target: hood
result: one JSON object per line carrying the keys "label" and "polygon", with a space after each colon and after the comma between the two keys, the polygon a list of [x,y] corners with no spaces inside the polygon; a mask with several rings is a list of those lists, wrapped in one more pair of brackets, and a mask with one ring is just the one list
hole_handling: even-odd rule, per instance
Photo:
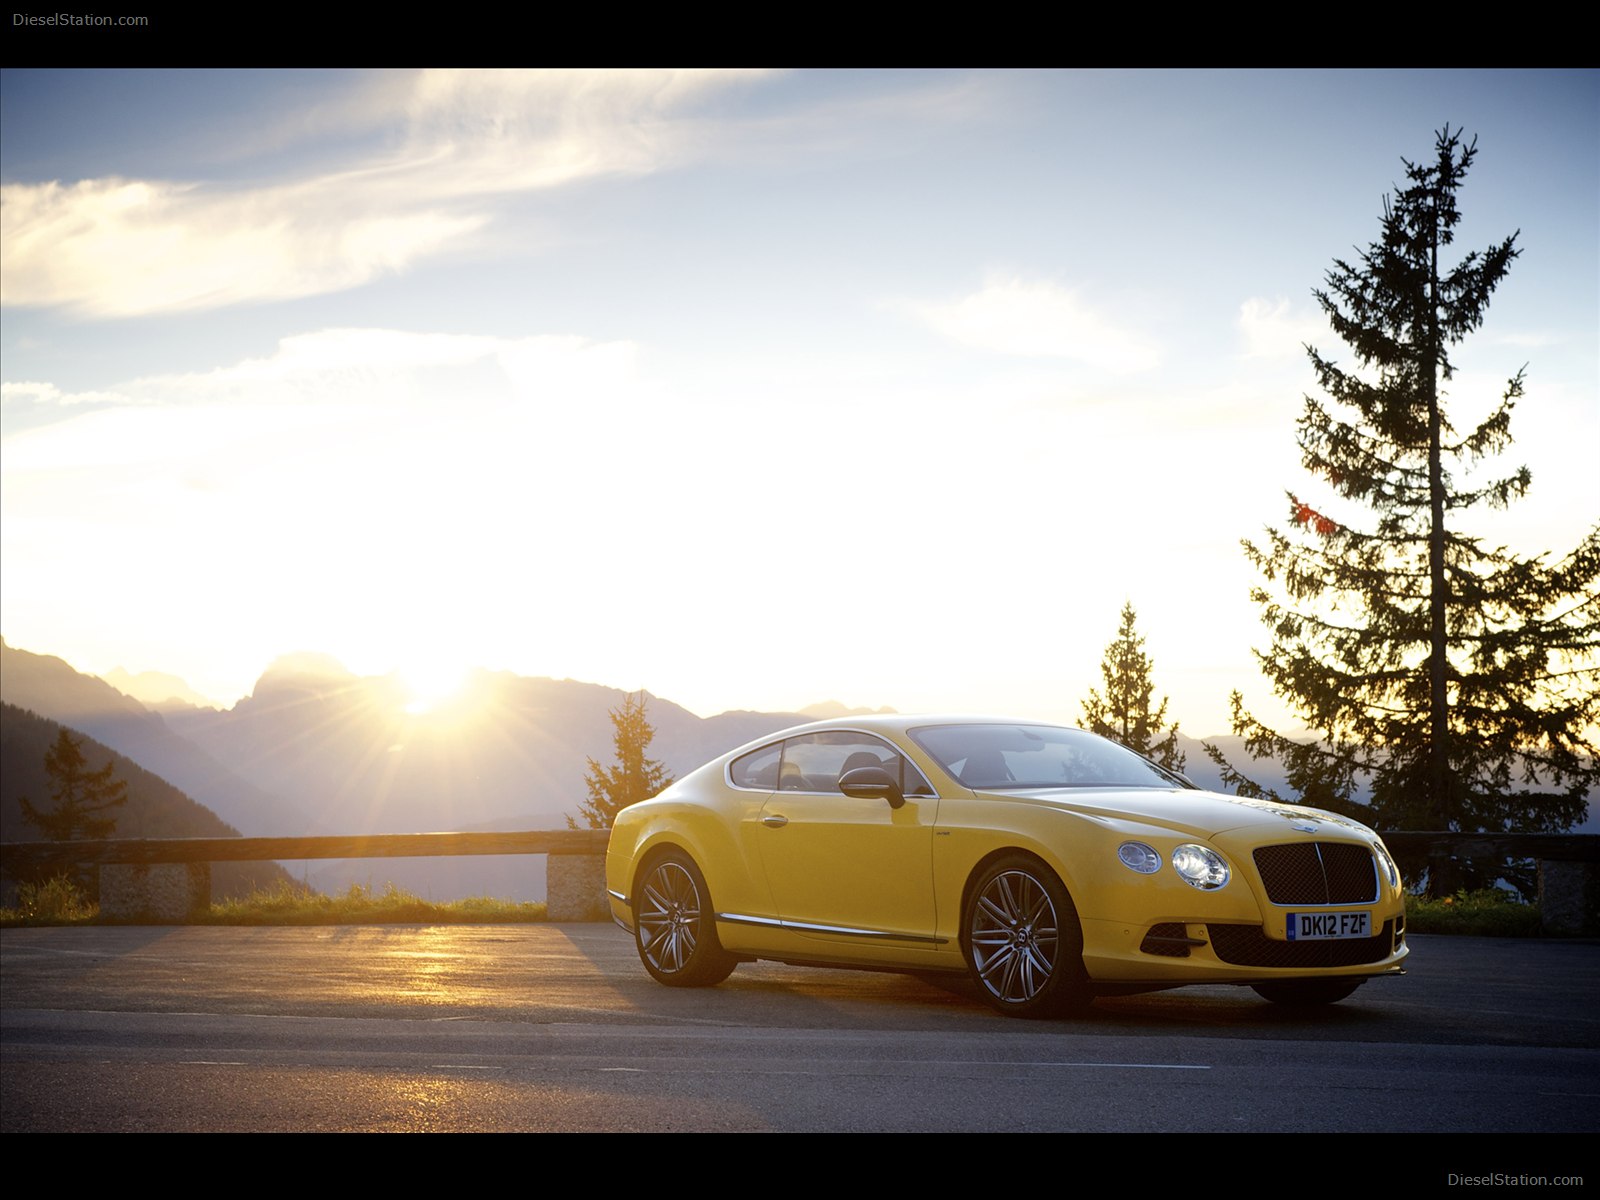
{"label": "hood", "polygon": [[1049,805],[1087,817],[1111,821],[1130,820],[1160,826],[1192,836],[1208,837],[1249,826],[1283,826],[1286,833],[1297,824],[1314,824],[1320,832],[1331,827],[1369,839],[1375,836],[1366,825],[1324,810],[1264,800],[1251,799],[1198,790],[1121,788],[1117,789],[1052,788],[979,791],[980,796],[1001,800],[1025,800]]}

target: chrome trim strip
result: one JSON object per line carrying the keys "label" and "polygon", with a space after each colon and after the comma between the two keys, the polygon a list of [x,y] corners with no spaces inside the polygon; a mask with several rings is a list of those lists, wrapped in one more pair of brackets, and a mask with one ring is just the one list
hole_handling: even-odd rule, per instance
{"label": "chrome trim strip", "polygon": [[612,922],[632,935],[636,932],[631,922],[632,910],[626,895],[616,890],[607,888],[606,892],[607,896],[617,901],[621,904],[623,912],[627,916],[619,916],[614,908],[611,914]]}
{"label": "chrome trim strip", "polygon": [[772,928],[780,928],[803,933],[822,933],[863,937],[872,939],[916,942],[940,945],[947,944],[948,939],[932,936],[900,933],[788,921],[780,919],[719,912],[716,916],[716,920],[737,924],[744,924]]}

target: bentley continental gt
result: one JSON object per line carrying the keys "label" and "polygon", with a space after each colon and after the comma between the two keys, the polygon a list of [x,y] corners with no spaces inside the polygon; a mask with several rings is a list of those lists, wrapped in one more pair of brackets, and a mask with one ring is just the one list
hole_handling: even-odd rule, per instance
{"label": "bentley continental gt", "polygon": [[1335,1003],[1375,976],[1400,974],[1407,953],[1402,883],[1379,835],[1349,818],[1316,809],[1210,793],[1112,742],[1074,729],[995,718],[874,716],[805,725],[761,738],[703,766],[654,797],[618,813],[606,852],[606,885],[614,918],[634,935],[644,970],[666,986],[713,986],[747,961],[929,972],[968,972],[982,997],[1002,1013],[1037,1017],[1064,1013],[1101,995],[1129,994],[1200,983],[1248,985],[1268,1001],[1299,1006]]}

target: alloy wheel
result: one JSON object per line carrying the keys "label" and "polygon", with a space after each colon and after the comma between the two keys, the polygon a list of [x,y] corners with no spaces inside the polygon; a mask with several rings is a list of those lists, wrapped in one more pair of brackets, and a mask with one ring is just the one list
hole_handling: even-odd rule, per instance
{"label": "alloy wheel", "polygon": [[1054,903],[1045,887],[1031,875],[1018,869],[997,873],[984,886],[974,904],[969,938],[976,977],[994,998],[1006,1004],[1024,1004],[1037,998],[1048,986],[1056,970],[1059,945],[1058,919]]}

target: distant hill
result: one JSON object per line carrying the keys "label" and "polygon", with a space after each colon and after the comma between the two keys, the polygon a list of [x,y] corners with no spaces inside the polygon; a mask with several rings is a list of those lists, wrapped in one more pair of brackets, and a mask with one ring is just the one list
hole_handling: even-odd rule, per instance
{"label": "distant hill", "polygon": [[[174,786],[89,736],[83,735],[83,752],[91,770],[99,770],[108,760],[115,764],[115,776],[128,784],[128,802],[116,811],[117,837],[138,838],[215,837],[237,836],[239,832]],[[51,783],[44,767],[45,754],[58,737],[62,725],[8,703],[0,705],[0,841],[39,841],[40,832],[23,818],[19,798],[26,796],[35,806],[49,808]],[[218,863],[212,867],[213,895],[220,896],[248,893],[253,887],[269,887],[289,877],[274,863]]]}
{"label": "distant hill", "polygon": [[[176,704],[156,714],[100,679],[79,673],[62,660],[0,644],[0,697],[80,730],[176,783],[250,835],[562,828],[582,795],[588,758],[610,763],[614,752],[609,710],[621,706],[625,692],[593,684],[478,671],[456,702],[459,721],[447,712],[424,718],[406,713],[404,689],[394,677],[357,677],[328,656],[297,654],[277,659],[259,679],[252,693],[227,711]],[[442,859],[395,859],[291,864],[292,873],[325,890],[343,890],[350,882],[395,883],[439,900],[483,893],[524,900],[544,896],[543,857]],[[650,698],[649,716],[657,732],[652,751],[677,777],[741,743],[807,719],[799,714],[732,712],[704,719],[666,700]]]}
{"label": "distant hill", "polygon": [[[402,686],[392,677],[357,677],[331,661],[296,656],[273,663],[249,695],[226,712],[196,710],[166,714],[174,730],[267,791],[296,797],[317,813],[304,830],[313,834],[451,830],[563,828],[583,795],[588,758],[609,764],[614,754],[609,710],[622,706],[624,691],[593,684],[485,671],[473,673],[449,709],[425,718],[406,713]],[[543,898],[544,858],[308,862],[304,878],[325,890],[340,890],[352,882],[395,883],[439,900],[484,892],[510,898]],[[669,701],[649,697],[648,714],[657,734],[650,750],[677,777],[744,742],[805,720],[796,714],[733,712],[704,719]]]}
{"label": "distant hill", "polygon": [[1222,785],[1220,768],[1215,765],[1206,753],[1203,742],[1215,745],[1235,769],[1261,785],[1285,795],[1289,792],[1286,775],[1281,764],[1273,760],[1255,761],[1250,758],[1242,738],[1226,735],[1196,739],[1179,734],[1178,747],[1186,756],[1184,775],[1201,788],[1226,793],[1232,791]]}
{"label": "distant hill", "polygon": [[835,700],[829,700],[805,706],[798,711],[809,720],[837,720],[845,717],[884,714],[894,714],[896,710],[887,706],[876,709],[864,707],[848,707]]}
{"label": "distant hill", "polygon": [[0,640],[0,702],[13,704],[91,736],[181,789],[243,832],[253,836],[302,833],[308,818],[296,803],[269,794],[176,734],[163,718],[99,678],[76,671],[62,659],[15,649]]}
{"label": "distant hill", "polygon": [[[404,690],[393,676],[360,677],[330,662],[309,665],[299,657],[275,663],[232,709],[171,711],[165,717],[172,731],[267,792],[294,798],[313,813],[304,832],[406,832],[444,829],[561,827],[578,805],[588,758],[609,762],[614,752],[609,711],[623,704],[624,691],[593,684],[484,671],[474,672],[449,710],[423,717],[406,712]],[[650,697],[647,706],[657,735],[650,751],[679,776],[729,748],[804,719],[792,714],[729,713],[702,719],[672,702]]]}
{"label": "distant hill", "polygon": [[133,674],[119,667],[101,676],[103,680],[122,693],[138,701],[145,707],[158,712],[171,708],[197,707],[216,708],[215,703],[194,690],[178,676],[152,671]]}

